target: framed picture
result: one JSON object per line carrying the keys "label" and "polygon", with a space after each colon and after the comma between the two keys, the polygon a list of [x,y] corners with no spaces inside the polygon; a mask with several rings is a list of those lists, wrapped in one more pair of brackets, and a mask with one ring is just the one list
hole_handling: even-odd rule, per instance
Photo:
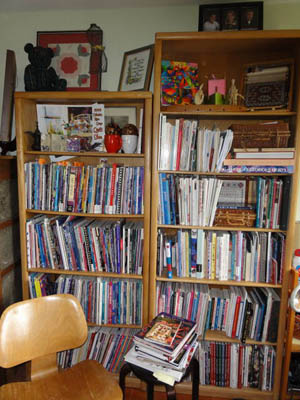
{"label": "framed picture", "polygon": [[151,76],[153,64],[154,56],[154,45],[151,45],[129,51],[124,53],[123,61],[122,66],[119,83],[118,90],[121,91],[133,91],[142,90],[146,91],[149,90]]}
{"label": "framed picture", "polygon": [[105,107],[105,126],[111,122],[111,120],[112,120],[122,128],[127,124],[132,124],[136,125],[136,107]]}
{"label": "framed picture", "polygon": [[67,80],[67,90],[74,91],[82,91],[101,90],[101,83],[100,62],[102,54],[102,50],[93,50],[97,45],[102,46],[103,32],[100,30],[93,33],[93,38],[88,37],[87,31],[51,31],[37,32],[37,46],[50,47],[54,52],[54,56],[51,65],[55,70],[59,77]]}
{"label": "framed picture", "polygon": [[252,30],[263,30],[263,4],[262,0],[257,2],[245,2],[237,3],[215,4],[203,5],[199,6],[199,20],[198,31],[205,31],[210,32],[222,30],[223,31]]}

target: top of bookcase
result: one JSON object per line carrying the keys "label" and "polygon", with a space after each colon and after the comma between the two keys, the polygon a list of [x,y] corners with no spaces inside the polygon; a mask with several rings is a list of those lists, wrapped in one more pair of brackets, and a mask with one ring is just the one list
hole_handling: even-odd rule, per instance
{"label": "top of bookcase", "polygon": [[141,103],[148,99],[152,100],[152,93],[147,91],[130,91],[126,92],[104,91],[62,91],[60,92],[54,91],[52,92],[15,92],[15,99],[33,100],[37,102],[50,102],[61,103],[73,103],[85,101],[86,102],[99,101],[107,103],[137,103]]}

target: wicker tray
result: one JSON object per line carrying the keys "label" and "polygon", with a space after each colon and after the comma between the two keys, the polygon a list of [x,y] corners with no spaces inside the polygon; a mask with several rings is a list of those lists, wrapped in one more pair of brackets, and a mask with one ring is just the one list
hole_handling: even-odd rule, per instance
{"label": "wicker tray", "polygon": [[234,135],[232,148],[283,148],[288,147],[288,141],[290,137],[290,132],[288,123],[282,122],[271,124],[232,124],[230,128],[233,132]]}
{"label": "wicker tray", "polygon": [[256,214],[255,210],[232,209],[217,209],[213,226],[218,226],[241,227],[254,227],[256,219]]}

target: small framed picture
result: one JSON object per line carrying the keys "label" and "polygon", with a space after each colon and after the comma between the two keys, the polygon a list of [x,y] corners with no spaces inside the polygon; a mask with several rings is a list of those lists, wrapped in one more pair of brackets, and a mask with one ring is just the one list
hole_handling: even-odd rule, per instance
{"label": "small framed picture", "polygon": [[242,6],[240,12],[241,10],[241,30],[257,30],[262,29],[263,23],[263,19],[262,2],[257,2],[259,3],[248,3],[248,5]]}
{"label": "small framed picture", "polygon": [[209,31],[207,32],[215,31],[219,31],[221,26],[221,21],[220,8],[216,8],[207,7],[203,8],[203,14],[201,18],[202,28],[203,31]]}
{"label": "small framed picture", "polygon": [[153,66],[154,54],[154,45],[150,45],[144,47],[129,51],[124,53],[123,61],[122,66],[119,83],[118,91],[135,91],[142,90],[146,91],[149,90],[151,75]]}
{"label": "small framed picture", "polygon": [[222,8],[222,29],[223,31],[232,30],[239,30],[240,25],[239,22],[239,8],[237,7],[233,7],[225,8],[226,7]]}
{"label": "small framed picture", "polygon": [[199,6],[199,20],[198,31],[205,31],[209,32],[218,31],[259,30],[263,30],[263,2],[261,1],[254,2],[228,3],[203,5]]}

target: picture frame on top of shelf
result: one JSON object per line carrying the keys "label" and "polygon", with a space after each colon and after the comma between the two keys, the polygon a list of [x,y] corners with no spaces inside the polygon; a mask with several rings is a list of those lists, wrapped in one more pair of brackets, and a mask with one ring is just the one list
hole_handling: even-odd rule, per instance
{"label": "picture frame on top of shelf", "polygon": [[51,65],[55,70],[58,76],[67,80],[67,91],[82,91],[101,90],[101,70],[100,65],[95,69],[95,62],[100,63],[102,54],[102,50],[97,51],[93,51],[94,43],[102,49],[103,31],[100,29],[93,32],[93,43],[92,43],[87,31],[41,31],[37,32],[37,46],[50,47],[54,52],[54,56],[52,60]]}
{"label": "picture frame on top of shelf", "polygon": [[256,30],[263,30],[263,1],[258,1],[256,2],[245,2],[235,3],[215,4],[203,5],[199,6],[199,16],[198,31],[214,32],[215,31],[221,31]]}
{"label": "picture frame on top of shelf", "polygon": [[154,45],[153,44],[146,46],[129,51],[124,53],[120,77],[118,88],[118,91],[147,91],[149,90],[152,71],[153,67],[154,57]]}

